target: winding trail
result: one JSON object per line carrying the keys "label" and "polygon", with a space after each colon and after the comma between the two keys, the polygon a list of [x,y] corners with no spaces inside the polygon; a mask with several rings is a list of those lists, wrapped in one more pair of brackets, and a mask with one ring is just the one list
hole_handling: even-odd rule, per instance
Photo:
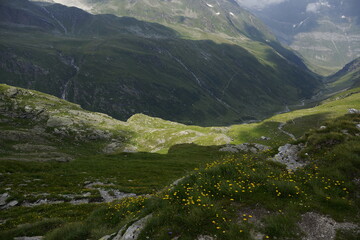
{"label": "winding trail", "polygon": [[293,134],[288,132],[283,129],[283,127],[287,124],[285,123],[280,123],[278,129],[283,133],[287,135],[294,140],[296,140],[296,138]]}

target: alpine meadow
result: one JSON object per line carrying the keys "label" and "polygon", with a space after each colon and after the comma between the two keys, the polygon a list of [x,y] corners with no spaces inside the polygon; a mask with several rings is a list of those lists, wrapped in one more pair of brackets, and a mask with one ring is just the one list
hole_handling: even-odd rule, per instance
{"label": "alpine meadow", "polygon": [[260,240],[268,239],[289,240],[360,240],[360,20],[358,0],[308,0],[71,0],[0,0],[0,239],[9,240]]}

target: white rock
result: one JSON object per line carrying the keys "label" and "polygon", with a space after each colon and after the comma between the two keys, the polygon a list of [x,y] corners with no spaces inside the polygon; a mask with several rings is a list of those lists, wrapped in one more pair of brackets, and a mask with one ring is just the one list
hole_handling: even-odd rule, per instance
{"label": "white rock", "polygon": [[7,199],[11,196],[7,193],[4,193],[0,195],[0,206],[6,205],[6,203]]}
{"label": "white rock", "polygon": [[351,114],[360,114],[360,110],[359,110],[352,108],[347,111]]}
{"label": "white rock", "polygon": [[236,148],[231,146],[227,147],[224,147],[220,149],[219,150],[219,151],[224,152],[238,153],[240,151]]}
{"label": "white rock", "polygon": [[7,209],[15,206],[19,204],[19,202],[15,200],[14,200],[10,202],[1,208],[2,209]]}
{"label": "white rock", "polygon": [[29,237],[23,236],[25,237],[15,237],[14,240],[41,240],[44,238],[41,236],[37,236]]}
{"label": "white rock", "polygon": [[215,238],[208,235],[201,235],[197,237],[197,240],[215,240]]}
{"label": "white rock", "polygon": [[264,140],[271,140],[271,138],[265,136],[261,136],[261,138],[259,139]]}
{"label": "white rock", "polygon": [[300,167],[302,167],[306,165],[306,163],[301,161],[301,160],[298,155],[301,150],[303,147],[303,145],[297,145],[287,144],[278,148],[279,153],[275,155],[273,159],[271,160],[276,161],[282,163],[286,165],[287,169],[292,170],[294,170]]}
{"label": "white rock", "polygon": [[359,226],[351,223],[338,223],[330,217],[324,216],[313,212],[309,212],[302,215],[302,219],[298,224],[301,229],[306,235],[301,239],[306,240],[331,240],[335,239],[336,235],[336,230],[341,229],[345,229],[349,230],[354,229],[359,229]]}
{"label": "white rock", "polygon": [[123,229],[119,231],[117,235],[112,239],[115,240],[136,240],[146,225],[147,221],[153,216],[151,214],[137,221],[127,228],[124,234],[122,234],[123,230]]}

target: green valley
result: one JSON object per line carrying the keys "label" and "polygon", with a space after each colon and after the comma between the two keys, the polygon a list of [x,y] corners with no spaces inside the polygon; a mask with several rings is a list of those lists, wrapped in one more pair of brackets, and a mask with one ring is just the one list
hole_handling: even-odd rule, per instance
{"label": "green valley", "polygon": [[[259,6],[263,14],[281,4],[283,12],[273,12],[293,21],[312,13],[313,18],[293,28],[306,35],[300,28],[322,29],[321,21],[335,2],[322,0],[314,2],[300,0],[295,3],[308,8],[306,12],[296,14],[291,11],[294,1],[186,0],[47,0],[0,0],[0,240],[11,240],[280,240],[358,240],[360,234],[360,58],[354,60],[329,77],[317,75],[343,63],[344,52],[339,52],[335,61],[325,65],[305,54],[306,59],[281,44],[260,20],[241,6],[240,2]],[[303,47],[316,48],[314,41],[295,38]],[[349,14],[348,3],[341,3],[341,10]],[[316,13],[319,26],[310,25]]]}

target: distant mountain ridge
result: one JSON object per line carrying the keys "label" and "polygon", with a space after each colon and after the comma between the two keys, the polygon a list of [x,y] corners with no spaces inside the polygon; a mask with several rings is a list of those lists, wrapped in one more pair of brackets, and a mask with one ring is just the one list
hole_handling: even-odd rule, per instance
{"label": "distant mountain ridge", "polygon": [[259,119],[283,110],[287,105],[296,104],[299,99],[310,97],[320,83],[316,77],[305,69],[291,52],[274,42],[264,43],[260,41],[246,40],[243,48],[230,42],[223,38],[217,44],[213,41],[185,39],[179,32],[159,24],[146,22],[127,17],[119,18],[112,15],[92,15],[79,9],[66,7],[58,4],[36,4],[23,0],[1,2],[0,11],[9,13],[1,15],[0,62],[0,76],[3,83],[39,90],[79,104],[86,109],[106,113],[121,120],[125,120],[137,112],[185,123],[207,125],[223,125]]}
{"label": "distant mountain ridge", "polygon": [[360,58],[358,58],[347,64],[339,71],[335,74],[329,77],[328,77],[327,81],[331,83],[331,85],[337,89],[340,87],[343,89],[355,88],[360,87]]}
{"label": "distant mountain ridge", "polygon": [[76,6],[94,14],[113,14],[120,17],[128,16],[141,20],[160,23],[165,25],[177,31],[185,38],[193,40],[211,40],[221,43],[231,43],[243,47],[252,52],[259,51],[258,42],[267,45],[291,62],[305,69],[307,69],[301,58],[278,43],[275,37],[259,19],[249,12],[239,6],[236,0],[191,0],[173,1],[151,0],[108,0],[104,1],[100,0],[76,0],[72,1],[64,0],[39,0],[42,2],[54,2],[63,4],[69,6]]}
{"label": "distant mountain ridge", "polygon": [[167,1],[155,0],[134,0],[130,1],[126,0],[108,0],[104,1],[100,0],[76,0],[72,1],[62,0],[43,0],[43,2],[49,2],[58,3],[69,6],[75,6],[89,12],[99,14],[97,13],[113,14],[119,16],[130,16],[142,20],[154,22],[158,22],[164,24],[173,24],[194,30],[195,29],[206,32],[213,33],[221,33],[230,37],[237,37],[241,35],[244,37],[258,38],[258,39],[267,37],[268,39],[273,40],[273,36],[265,27],[261,22],[248,12],[241,8],[235,0],[209,0],[208,1],[200,0]]}
{"label": "distant mountain ridge", "polygon": [[273,31],[279,39],[287,44],[293,49],[297,51],[313,66],[312,69],[320,73],[326,74],[333,73],[341,69],[344,65],[360,56],[360,2],[356,0],[339,1],[337,0],[305,0],[301,1],[295,0],[290,0],[275,4],[269,5],[262,9],[252,9],[251,11],[263,20]]}

